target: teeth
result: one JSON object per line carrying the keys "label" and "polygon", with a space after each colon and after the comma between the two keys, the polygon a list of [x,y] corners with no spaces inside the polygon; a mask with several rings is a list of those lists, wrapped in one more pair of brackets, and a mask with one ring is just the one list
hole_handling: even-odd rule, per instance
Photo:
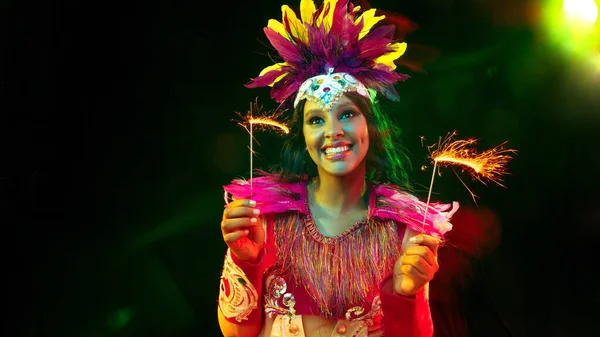
{"label": "teeth", "polygon": [[326,156],[327,155],[335,154],[339,153],[344,152],[349,150],[351,148],[348,146],[341,146],[339,147],[334,147],[336,148],[330,147],[325,149]]}

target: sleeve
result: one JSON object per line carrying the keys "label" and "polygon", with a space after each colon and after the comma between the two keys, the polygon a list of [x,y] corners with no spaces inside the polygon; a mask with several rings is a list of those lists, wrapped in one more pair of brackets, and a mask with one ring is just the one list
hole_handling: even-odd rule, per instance
{"label": "sleeve", "polygon": [[429,306],[428,300],[425,295],[425,288],[421,289],[415,296],[407,297],[396,294],[393,291],[392,276],[390,276],[381,283],[380,292],[381,305],[383,316],[383,323],[384,335],[387,337],[429,337],[433,336],[433,323]]}
{"label": "sleeve", "polygon": [[[381,306],[383,315],[383,321],[384,335],[387,337],[429,337],[433,336],[433,323],[428,300],[425,295],[425,287],[418,292],[415,296],[407,297],[394,293],[393,288],[393,276],[389,275],[381,284],[380,291]],[[409,227],[404,223],[397,223],[397,234],[400,242],[404,243],[405,236]]]}
{"label": "sleeve", "polygon": [[268,222],[267,229],[267,240],[264,247],[255,263],[250,263],[240,260],[228,249],[226,254],[220,282],[220,288],[218,302],[218,306],[226,320],[236,324],[252,325],[262,322],[262,310],[260,309],[262,301],[263,275],[273,257],[274,251],[272,226]]}

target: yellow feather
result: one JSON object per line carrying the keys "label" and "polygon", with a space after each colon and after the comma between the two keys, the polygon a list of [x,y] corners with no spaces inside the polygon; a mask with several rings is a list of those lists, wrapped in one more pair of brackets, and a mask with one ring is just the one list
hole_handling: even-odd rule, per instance
{"label": "yellow feather", "polygon": [[324,18],[323,22],[327,32],[329,32],[331,28],[333,20],[334,11],[337,4],[338,0],[330,0],[329,3],[329,10],[328,14]]}
{"label": "yellow feather", "polygon": [[396,68],[394,61],[402,56],[405,52],[407,48],[407,44],[403,42],[397,42],[392,44],[387,45],[393,49],[393,51],[385,54],[375,59],[374,62],[377,64],[382,64],[388,66],[391,70],[395,70]]}
{"label": "yellow feather", "polygon": [[[270,71],[279,70],[283,67],[289,65],[285,62],[281,62],[283,63],[277,63],[267,67],[262,70],[259,74],[259,76],[262,76]],[[276,78],[269,86],[273,87],[272,86],[287,74],[288,73],[283,73],[283,74]]]}
{"label": "yellow feather", "polygon": [[308,32],[306,27],[297,17],[293,10],[287,5],[282,5],[282,13],[287,16],[290,25],[291,35],[298,38],[304,42],[304,43],[308,43]]}
{"label": "yellow feather", "polygon": [[284,77],[289,74],[287,73],[289,72],[287,72],[282,74],[274,80],[274,81],[268,86],[273,87],[273,85],[279,81]]}
{"label": "yellow feather", "polygon": [[301,0],[300,5],[301,18],[304,23],[312,24],[312,18],[314,14],[316,11],[316,7],[313,0]]}
{"label": "yellow feather", "polygon": [[291,40],[291,38],[285,29],[284,25],[280,22],[274,19],[269,19],[268,23],[268,27],[272,29],[277,33],[283,37],[289,40]]}
{"label": "yellow feather", "polygon": [[281,62],[283,63],[277,63],[267,67],[262,70],[259,74],[259,76],[262,76],[271,71],[278,70],[282,69],[283,66],[287,66],[288,64],[285,62]]}
{"label": "yellow feather", "polygon": [[350,14],[354,14],[353,15],[357,13],[359,10],[360,12],[361,6],[355,6],[353,9],[352,13]]}
{"label": "yellow feather", "polygon": [[364,21],[363,28],[359,34],[359,40],[363,38],[371,29],[376,23],[384,19],[385,17],[384,15],[376,17],[375,15],[376,9],[371,9],[366,11],[360,16],[355,20],[355,24],[358,24],[362,18]]}
{"label": "yellow feather", "polygon": [[324,14],[326,10],[329,6],[330,9],[330,2],[336,0],[324,0],[323,5],[323,10],[322,10],[317,18],[316,25],[316,27],[319,27],[322,23],[324,18]]}

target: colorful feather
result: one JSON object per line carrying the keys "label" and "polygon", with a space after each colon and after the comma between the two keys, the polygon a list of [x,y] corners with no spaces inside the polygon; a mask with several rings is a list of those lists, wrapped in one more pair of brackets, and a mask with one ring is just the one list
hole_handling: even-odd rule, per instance
{"label": "colorful feather", "polygon": [[300,0],[300,20],[288,5],[282,6],[282,22],[271,19],[263,31],[284,62],[265,68],[258,77],[252,79],[245,87],[252,88],[271,86],[271,97],[281,103],[291,100],[304,81],[318,75],[326,74],[329,68],[350,74],[366,86],[391,99],[397,99],[398,95],[393,86],[397,82],[407,79],[408,75],[396,73],[394,63],[406,51],[406,44],[394,41],[394,26],[383,26],[373,29],[376,24],[385,18],[376,15],[376,9],[369,9],[361,14],[359,5],[355,7],[346,0],[326,0],[317,8],[312,0]]}

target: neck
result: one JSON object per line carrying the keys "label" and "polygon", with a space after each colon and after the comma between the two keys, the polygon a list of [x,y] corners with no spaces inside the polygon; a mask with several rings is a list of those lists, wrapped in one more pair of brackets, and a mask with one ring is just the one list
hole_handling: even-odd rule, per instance
{"label": "neck", "polygon": [[365,207],[365,201],[363,197],[366,191],[365,172],[364,165],[350,174],[342,176],[337,176],[329,174],[320,170],[318,180],[315,181],[314,192],[314,199],[316,203],[335,213],[341,213],[359,207]]}

